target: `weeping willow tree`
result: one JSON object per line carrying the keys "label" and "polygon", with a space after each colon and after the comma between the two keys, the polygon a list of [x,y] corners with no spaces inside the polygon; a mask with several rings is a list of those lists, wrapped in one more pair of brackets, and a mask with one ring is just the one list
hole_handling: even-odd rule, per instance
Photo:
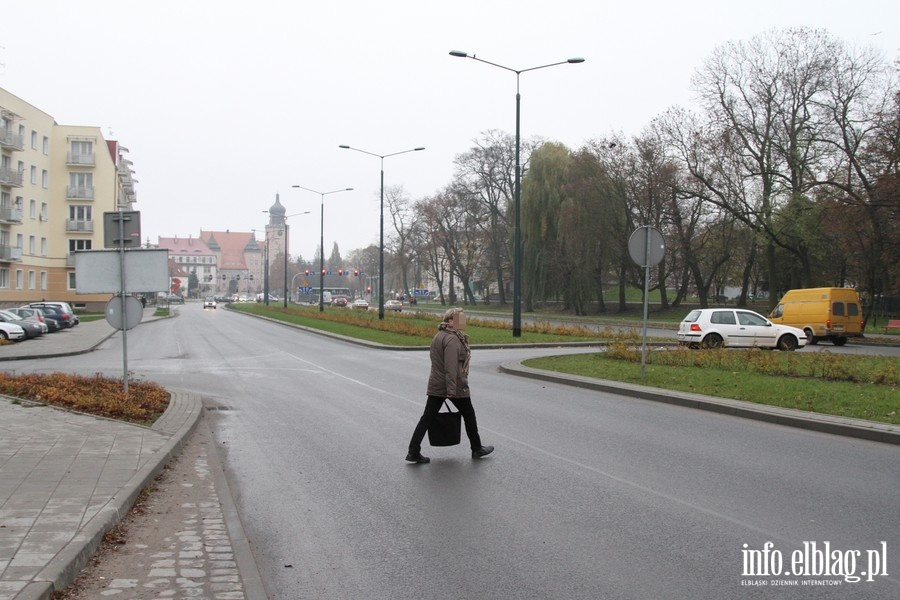
{"label": "weeping willow tree", "polygon": [[556,143],[545,143],[532,153],[530,159],[530,168],[522,183],[521,223],[523,246],[522,294],[525,311],[533,311],[535,306],[553,297],[559,297],[564,290],[565,274],[561,272],[560,249],[560,212],[565,199],[569,170],[572,160],[570,152],[564,145]]}

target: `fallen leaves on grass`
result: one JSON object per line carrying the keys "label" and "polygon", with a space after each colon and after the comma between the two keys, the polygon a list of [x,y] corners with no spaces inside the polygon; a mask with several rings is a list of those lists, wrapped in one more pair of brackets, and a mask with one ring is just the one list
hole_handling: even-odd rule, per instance
{"label": "fallen leaves on grass", "polygon": [[105,417],[145,424],[154,422],[165,410],[169,402],[169,393],[157,384],[149,382],[129,382],[129,393],[125,394],[122,380],[106,377],[99,374],[92,376],[83,376],[60,373],[46,374],[19,374],[0,373],[0,394],[6,395]]}

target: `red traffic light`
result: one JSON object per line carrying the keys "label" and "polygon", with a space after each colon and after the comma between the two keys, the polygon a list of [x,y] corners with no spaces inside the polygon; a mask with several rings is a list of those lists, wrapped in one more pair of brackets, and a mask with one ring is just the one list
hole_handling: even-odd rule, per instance
{"label": "red traffic light", "polygon": [[339,276],[343,276],[344,272],[344,270],[343,269],[339,269],[338,272]]}
{"label": "red traffic light", "polygon": [[366,290],[367,292],[371,292],[372,288],[371,286],[367,286]]}
{"label": "red traffic light", "polygon": [[354,276],[359,276],[359,269],[357,268],[358,269],[354,269]]}
{"label": "red traffic light", "polygon": [[305,275],[308,276],[310,275],[310,269],[306,269],[305,271]]}

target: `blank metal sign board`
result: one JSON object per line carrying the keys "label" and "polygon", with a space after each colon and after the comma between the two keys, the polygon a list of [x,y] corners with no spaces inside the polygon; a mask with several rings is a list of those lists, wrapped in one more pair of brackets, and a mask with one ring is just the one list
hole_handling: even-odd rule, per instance
{"label": "blank metal sign board", "polygon": [[168,249],[126,249],[124,253],[125,271],[125,285],[123,291],[120,276],[120,250],[96,250],[75,252],[76,291],[78,294],[115,293],[122,291],[129,293],[148,293],[168,290],[169,281],[168,264]]}

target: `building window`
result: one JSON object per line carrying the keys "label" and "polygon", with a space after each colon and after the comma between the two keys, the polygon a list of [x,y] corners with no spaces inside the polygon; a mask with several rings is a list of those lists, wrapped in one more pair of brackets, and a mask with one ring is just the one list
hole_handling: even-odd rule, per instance
{"label": "building window", "polygon": [[36,131],[32,130],[31,135],[31,146],[32,150],[37,150],[38,148],[37,143],[38,145],[38,135]]}
{"label": "building window", "polygon": [[42,170],[42,188],[47,189],[49,185],[49,174],[47,170]]}
{"label": "building window", "polygon": [[69,239],[69,253],[81,250],[92,250],[91,240],[87,239]]}
{"label": "building window", "polygon": [[41,205],[40,219],[44,221],[48,221],[48,205],[46,202],[42,202]]}
{"label": "building window", "polygon": [[40,276],[40,288],[43,292],[47,290],[47,272],[45,271],[41,271]]}
{"label": "building window", "polygon": [[81,140],[79,141],[71,141],[71,155],[68,160],[72,164],[94,164],[93,151],[93,142]]}
{"label": "building window", "polygon": [[31,269],[28,273],[28,290],[36,290],[36,272]]}
{"label": "building window", "polygon": [[93,184],[93,177],[92,173],[83,173],[73,172],[69,174],[69,187],[67,197],[72,198],[78,198],[93,199],[94,195]]}
{"label": "building window", "polygon": [[29,203],[29,218],[33,219],[37,219],[37,214],[36,201],[32,198]]}
{"label": "building window", "polygon": [[69,208],[69,219],[73,221],[92,221],[92,206],[88,205],[71,205]]}
{"label": "building window", "polygon": [[0,268],[0,288],[8,289],[10,284],[10,273],[8,268]]}
{"label": "building window", "polygon": [[41,256],[47,256],[47,239],[46,237],[42,237],[40,242],[41,248]]}
{"label": "building window", "polygon": [[31,184],[37,184],[37,170],[36,166],[32,165],[30,168],[30,180]]}
{"label": "building window", "polygon": [[36,239],[34,235],[30,235],[29,238],[29,252],[30,256],[35,254],[36,244]]}
{"label": "building window", "polygon": [[21,290],[24,288],[24,271],[21,269],[16,269],[16,289]]}
{"label": "building window", "polygon": [[43,146],[42,150],[44,155],[48,155],[49,153],[49,139],[46,135],[43,138]]}
{"label": "building window", "polygon": [[68,290],[75,290],[76,288],[75,271],[71,271],[67,273],[67,284]]}
{"label": "building window", "polygon": [[18,235],[17,233],[17,243],[16,247],[21,250],[24,248],[24,234],[19,233]]}

